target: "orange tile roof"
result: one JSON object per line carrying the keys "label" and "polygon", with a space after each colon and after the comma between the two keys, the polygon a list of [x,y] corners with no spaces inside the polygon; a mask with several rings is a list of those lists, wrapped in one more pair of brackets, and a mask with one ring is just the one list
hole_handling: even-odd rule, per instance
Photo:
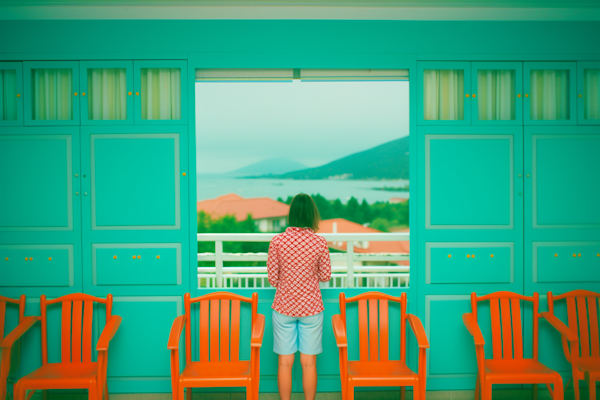
{"label": "orange tile roof", "polygon": [[[336,233],[381,233],[381,231],[341,218],[321,220],[318,233],[333,233],[333,224],[336,223]],[[409,242],[405,241],[391,242],[373,242],[369,241],[367,249],[354,245],[354,253],[410,253],[410,249]],[[346,243],[342,242],[339,246],[336,242],[329,242],[329,247],[346,252]],[[401,265],[409,265],[409,261],[394,262]],[[408,228],[397,231],[402,232],[409,232]]]}
{"label": "orange tile roof", "polygon": [[197,202],[197,211],[202,211],[215,217],[221,217],[227,215],[233,215],[239,221],[246,220],[248,214],[252,215],[253,220],[270,218],[287,217],[289,210],[289,205],[266,197],[245,199],[235,194],[229,194],[212,199]]}

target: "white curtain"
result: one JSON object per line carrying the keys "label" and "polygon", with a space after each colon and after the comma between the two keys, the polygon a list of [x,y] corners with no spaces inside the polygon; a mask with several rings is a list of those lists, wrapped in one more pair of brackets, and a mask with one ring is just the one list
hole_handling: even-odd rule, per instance
{"label": "white curtain", "polygon": [[73,114],[72,95],[72,69],[36,69],[32,71],[33,111],[32,119],[37,120],[71,120]]}
{"label": "white curtain", "polygon": [[141,83],[142,109],[141,111],[142,119],[151,120],[176,120],[181,119],[181,70],[178,68],[143,68],[141,71]]}
{"label": "white curtain", "polygon": [[515,70],[478,70],[478,120],[515,120]]}
{"label": "white curtain", "polygon": [[464,70],[424,70],[424,120],[464,120]]}
{"label": "white curtain", "polygon": [[0,70],[0,120],[17,120],[17,77],[15,70],[5,69],[7,70]]}
{"label": "white curtain", "polygon": [[532,70],[530,77],[530,86],[531,90],[530,97],[530,118],[533,120],[564,120],[570,118],[570,113],[569,94],[570,90],[569,85],[569,70]]}
{"label": "white curtain", "polygon": [[584,119],[600,119],[600,69],[584,69]]}
{"label": "white curtain", "polygon": [[95,68],[93,69],[88,69],[88,119],[93,120],[123,120],[127,118],[127,91],[126,68]]}

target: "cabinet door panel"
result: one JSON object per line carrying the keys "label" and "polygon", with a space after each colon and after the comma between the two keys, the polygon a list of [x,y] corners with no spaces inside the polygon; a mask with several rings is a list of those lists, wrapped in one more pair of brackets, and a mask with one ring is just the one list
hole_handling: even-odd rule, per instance
{"label": "cabinet door panel", "polygon": [[33,61],[24,63],[24,80],[26,101],[25,106],[25,125],[39,126],[74,125],[80,125],[79,92],[79,61]]}
{"label": "cabinet door panel", "polygon": [[470,62],[420,62],[418,66],[419,95],[418,104],[419,115],[418,124],[423,125],[442,125],[447,126],[471,124],[471,98],[470,91],[471,87]]}
{"label": "cabinet door panel", "polygon": [[523,100],[522,93],[522,63],[514,62],[472,62],[472,109],[473,125],[492,125],[496,126],[507,125],[522,125]]}
{"label": "cabinet door panel", "polygon": [[23,126],[23,88],[22,63],[18,62],[0,62],[0,127],[5,126]]}
{"label": "cabinet door panel", "polygon": [[524,70],[524,86],[525,96],[524,119],[525,125],[575,125],[577,121],[576,83],[576,63],[568,62],[526,62]]}
{"label": "cabinet door panel", "polygon": [[0,287],[74,287],[75,276],[74,271],[74,252],[73,245],[0,245]]}
{"label": "cabinet door panel", "polygon": [[600,242],[533,242],[533,282],[547,283],[558,282],[600,282]]}
{"label": "cabinet door panel", "polygon": [[600,125],[600,62],[577,62],[577,75],[578,93],[577,97],[578,103],[578,123],[581,125]]}
{"label": "cabinet door panel", "polygon": [[81,125],[132,125],[134,121],[133,89],[133,61],[82,61],[81,66]]}

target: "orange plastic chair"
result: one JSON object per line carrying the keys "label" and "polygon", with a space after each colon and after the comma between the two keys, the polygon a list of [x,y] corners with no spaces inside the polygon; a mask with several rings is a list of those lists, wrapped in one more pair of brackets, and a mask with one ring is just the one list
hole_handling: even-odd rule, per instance
{"label": "orange plastic chair", "polygon": [[[425,399],[426,377],[426,350],[429,346],[427,337],[421,321],[414,315],[406,313],[407,299],[406,293],[402,293],[399,298],[378,292],[368,292],[346,299],[344,293],[340,293],[339,300],[341,314],[332,316],[332,325],[339,352],[342,395],[343,400],[354,400],[354,387],[391,386],[401,386],[401,399],[405,400],[405,386],[412,386],[414,391],[414,399]],[[358,302],[360,361],[349,361],[347,350],[346,315],[346,303]],[[401,315],[400,360],[389,360],[389,330],[388,305],[389,301],[400,303]],[[419,346],[419,352],[418,373],[413,372],[406,364],[406,326],[407,322],[415,335]]]}
{"label": "orange plastic chair", "polygon": [[[192,388],[211,387],[246,387],[246,400],[258,400],[260,373],[259,369],[260,355],[265,325],[265,316],[257,313],[258,299],[257,293],[253,293],[252,298],[248,298],[228,292],[217,292],[191,299],[189,292],[184,295],[185,314],[175,318],[169,337],[168,348],[171,352],[171,373],[173,400],[184,400],[184,389],[187,388],[187,399],[192,400]],[[239,360],[240,324],[240,302],[251,303],[252,313],[251,354],[249,361]],[[199,303],[199,342],[199,362],[192,362],[191,343],[191,307],[192,303]],[[185,327],[186,363],[184,370],[180,374],[179,357],[179,340]]]}
{"label": "orange plastic chair", "polygon": [[[590,399],[596,399],[596,383],[600,378],[600,346],[598,324],[598,311],[597,300],[600,294],[585,290],[575,290],[555,297],[548,291],[548,312],[542,314],[561,334],[563,349],[567,361],[571,363],[572,369],[575,399],[579,400],[579,381],[584,380],[588,383]],[[554,316],[554,301],[566,299],[568,316],[568,330],[563,323]]]}
{"label": "orange plastic chair", "polygon": [[[27,398],[31,397],[37,390],[44,390],[44,398],[46,398],[48,389],[88,389],[90,400],[101,400],[104,392],[108,400],[107,375],[107,359],[109,343],[119,328],[122,318],[111,314],[112,308],[112,295],[108,295],[106,299],[94,297],[86,294],[75,293],[47,301],[43,294],[40,299],[41,313],[42,366],[19,380],[15,387],[15,400],[25,400],[27,391],[32,391]],[[61,331],[61,363],[48,363],[47,330],[47,307],[55,304],[62,304]],[[96,347],[98,353],[97,362],[92,362],[92,327],[94,302],[106,304],[106,324],[98,340]]]}
{"label": "orange plastic chair", "polygon": [[[463,323],[474,338],[478,370],[475,393],[475,400],[479,399],[481,393],[482,400],[492,400],[492,384],[533,384],[534,392],[534,398],[537,398],[537,384],[546,384],[554,400],[563,400],[562,378],[559,374],[538,361],[538,321],[541,316],[538,312],[539,306],[539,296],[537,292],[531,297],[510,292],[502,291],[479,297],[475,293],[471,294],[472,313],[463,314]],[[477,303],[489,300],[490,306],[492,329],[493,359],[485,359],[484,350],[485,342],[477,321]],[[532,302],[533,308],[533,358],[523,358],[523,341],[520,300]],[[554,390],[550,387],[552,383]]]}
{"label": "orange plastic chair", "polygon": [[[24,317],[25,305],[26,298],[24,294],[17,300],[0,296],[0,400],[5,400],[7,395],[7,389],[8,375],[11,370],[11,354],[14,346],[25,332],[30,328],[38,321],[38,317],[32,316]],[[19,308],[19,324],[4,338],[4,334],[6,310],[7,304],[16,304]]]}

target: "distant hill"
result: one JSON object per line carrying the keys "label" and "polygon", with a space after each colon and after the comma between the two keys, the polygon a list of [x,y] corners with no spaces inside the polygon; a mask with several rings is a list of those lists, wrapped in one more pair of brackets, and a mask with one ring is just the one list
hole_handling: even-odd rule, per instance
{"label": "distant hill", "polygon": [[242,168],[226,173],[229,176],[238,176],[249,177],[267,175],[282,175],[294,171],[306,169],[307,166],[299,162],[284,158],[271,158],[254,163]]}
{"label": "distant hill", "polygon": [[365,151],[359,152],[345,157],[319,167],[300,170],[279,175],[277,178],[290,179],[409,179],[409,137],[407,136],[396,140],[391,141]]}

